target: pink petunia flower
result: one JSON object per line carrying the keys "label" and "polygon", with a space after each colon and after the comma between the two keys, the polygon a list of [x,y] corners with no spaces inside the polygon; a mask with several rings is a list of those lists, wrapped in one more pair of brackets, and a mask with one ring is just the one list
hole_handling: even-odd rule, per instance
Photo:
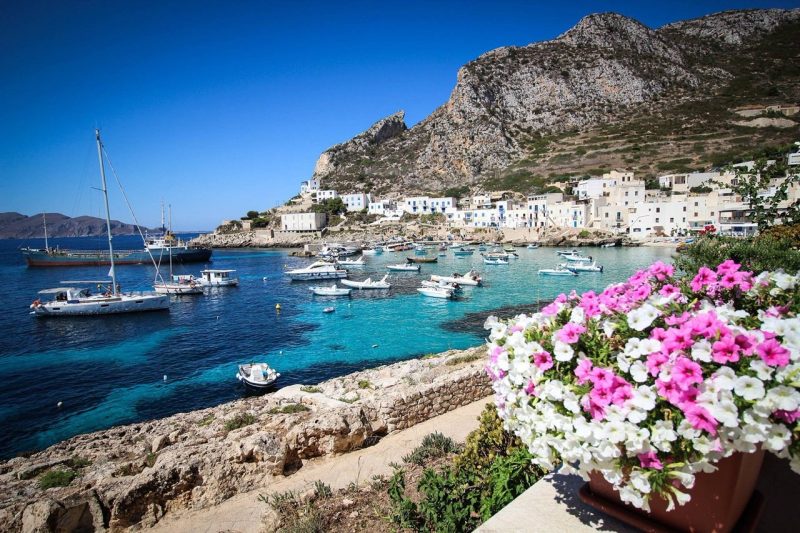
{"label": "pink petunia flower", "polygon": [[761,359],[769,366],[785,367],[789,362],[790,358],[790,352],[773,338],[771,339],[767,339],[756,347],[756,351]]}
{"label": "pink petunia flower", "polygon": [[532,380],[529,380],[526,385],[524,389],[525,394],[529,395],[530,396],[538,396],[538,392],[536,390],[535,385]]}
{"label": "pink petunia flower", "polygon": [[731,362],[737,362],[740,357],[740,349],[734,338],[730,334],[713,343],[712,346],[712,359],[719,364],[725,364]]}
{"label": "pink petunia flower", "polygon": [[652,468],[658,470],[663,470],[663,465],[658,458],[656,452],[650,450],[650,452],[638,454],[638,458],[640,462],[640,466],[643,468]]}
{"label": "pink petunia flower", "polygon": [[704,287],[714,283],[717,281],[717,274],[712,270],[706,267],[702,267],[698,270],[698,274],[693,279],[690,284],[692,291],[699,292]]}
{"label": "pink petunia flower", "polygon": [[576,343],[579,339],[581,334],[586,331],[586,327],[580,324],[569,322],[562,327],[556,334],[557,339],[568,344]]}
{"label": "pink petunia flower", "polygon": [[700,365],[688,358],[682,356],[677,358],[671,372],[672,380],[680,389],[685,390],[689,389],[692,385],[703,382],[702,369]]}
{"label": "pink petunia flower", "polygon": [[589,380],[590,374],[593,368],[593,362],[589,359],[582,359],[578,364],[574,371],[577,378],[578,383],[582,385]]}
{"label": "pink petunia flower", "polygon": [[532,359],[534,363],[540,370],[545,371],[553,367],[554,363],[550,352],[543,351],[533,354]]}
{"label": "pink petunia flower", "polygon": [[784,422],[791,424],[795,422],[800,419],[800,409],[794,411],[778,410],[772,413],[774,417]]}
{"label": "pink petunia flower", "polygon": [[687,420],[693,428],[705,431],[715,436],[718,423],[706,409],[696,404],[689,404],[684,406],[683,411]]}

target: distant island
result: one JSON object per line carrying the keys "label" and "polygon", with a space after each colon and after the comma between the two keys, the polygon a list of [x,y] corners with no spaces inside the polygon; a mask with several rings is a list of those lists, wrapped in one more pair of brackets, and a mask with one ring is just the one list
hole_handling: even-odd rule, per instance
{"label": "distant island", "polygon": [[[106,231],[106,224],[104,219],[88,216],[71,217],[58,213],[46,213],[47,231],[48,237],[79,237],[104,235]],[[29,216],[14,212],[0,213],[0,238],[13,239],[40,238],[44,236],[43,218],[41,213]],[[137,233],[137,226],[112,219],[111,224],[112,235],[129,235]],[[148,228],[142,228],[143,232]]]}

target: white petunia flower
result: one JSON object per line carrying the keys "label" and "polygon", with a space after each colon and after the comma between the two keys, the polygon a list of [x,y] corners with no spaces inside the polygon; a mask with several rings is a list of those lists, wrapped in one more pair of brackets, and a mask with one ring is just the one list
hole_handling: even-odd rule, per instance
{"label": "white petunia flower", "polygon": [[646,382],[649,378],[649,374],[646,367],[644,363],[640,361],[635,361],[630,367],[629,372],[634,381],[638,383],[642,383]]}
{"label": "white petunia flower", "polygon": [[633,310],[628,314],[627,321],[628,325],[633,329],[637,331],[642,331],[651,325],[654,320],[659,316],[660,312],[653,306],[649,304],[645,304]]}
{"label": "white petunia flower", "polygon": [[691,350],[691,355],[694,360],[702,362],[711,362],[712,358],[712,352],[711,345],[706,339],[702,339],[695,342]]}
{"label": "white petunia flower", "polygon": [[748,376],[740,376],[734,380],[734,393],[746,400],[753,401],[762,398],[765,393],[763,382],[759,379]]}
{"label": "white petunia flower", "polygon": [[557,361],[565,362],[571,360],[574,355],[574,351],[570,345],[566,343],[557,340],[554,344],[554,348],[553,352]]}

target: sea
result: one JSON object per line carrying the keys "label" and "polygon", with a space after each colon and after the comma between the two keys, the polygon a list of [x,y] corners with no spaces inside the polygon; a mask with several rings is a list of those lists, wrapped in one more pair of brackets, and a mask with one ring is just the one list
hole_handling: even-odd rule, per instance
{"label": "sea", "polygon": [[[175,265],[175,274],[198,274],[203,267],[235,269],[241,283],[237,288],[212,288],[203,295],[173,297],[170,311],[100,317],[38,318],[31,315],[29,306],[40,290],[59,286],[66,281],[81,282],[106,279],[109,267],[27,268],[19,249],[24,246],[44,247],[44,240],[0,240],[0,300],[7,310],[0,317],[0,459],[44,448],[74,435],[217,405],[249,394],[235,378],[238,363],[265,361],[282,373],[277,386],[315,383],[363,369],[451,349],[461,349],[482,344],[487,336],[482,324],[490,314],[506,317],[535,310],[540,302],[550,301],[561,292],[599,290],[658,260],[671,261],[672,248],[581,248],[605,268],[602,273],[583,273],[574,278],[539,276],[538,269],[555,267],[559,261],[554,248],[517,249],[519,256],[507,265],[485,265],[477,249],[473,256],[454,256],[451,250],[435,264],[422,264],[420,273],[390,272],[390,291],[354,291],[350,298],[314,296],[308,289],[312,282],[292,282],[283,272],[309,264],[313,260],[291,256],[291,250],[263,249],[216,249],[209,264]],[[484,278],[484,287],[466,288],[461,298],[451,301],[421,296],[415,289],[432,274],[462,273],[475,268]],[[124,265],[116,269],[123,290],[150,290],[157,270],[151,265]],[[366,257],[366,267],[350,268],[350,279],[382,278],[387,264],[403,262],[414,250]],[[50,239],[49,245],[65,248],[105,249],[105,237]],[[115,249],[141,248],[139,237],[114,237]],[[325,307],[335,307],[334,313],[323,313]],[[166,257],[160,270],[168,272]],[[89,287],[92,283],[70,283]]]}

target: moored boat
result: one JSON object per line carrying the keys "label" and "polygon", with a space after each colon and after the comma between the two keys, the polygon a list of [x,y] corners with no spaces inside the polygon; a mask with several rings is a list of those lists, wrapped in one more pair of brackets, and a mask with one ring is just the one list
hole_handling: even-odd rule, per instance
{"label": "moored boat", "polygon": [[603,272],[603,266],[598,266],[595,261],[590,264],[580,263],[566,263],[559,265],[564,268],[565,268],[574,272]]}
{"label": "moored boat", "polygon": [[359,267],[366,265],[363,254],[356,259],[337,259],[337,263],[342,266]]}
{"label": "moored boat", "polygon": [[454,294],[454,291],[443,288],[436,288],[422,287],[415,289],[420,293],[425,296],[437,298],[441,298],[446,299],[453,298]]}
{"label": "moored boat", "polygon": [[360,289],[388,289],[392,286],[387,282],[388,274],[381,279],[382,280],[372,281],[370,277],[362,281],[356,281],[344,279],[339,283],[348,287]]}
{"label": "moored boat", "polygon": [[267,363],[251,363],[247,364],[238,365],[238,370],[236,375],[237,379],[245,385],[254,389],[261,390],[271,387],[280,376],[280,373],[271,368]]}
{"label": "moored boat", "polygon": [[438,259],[437,257],[407,257],[406,260],[410,263],[435,263],[439,260]]}
{"label": "moored boat", "polygon": [[559,267],[553,269],[539,269],[538,272],[539,275],[555,276],[578,276],[577,272],[574,272],[565,268]]}
{"label": "moored boat", "polygon": [[442,281],[448,283],[456,283],[460,285],[473,286],[478,286],[482,284],[482,278],[472,271],[470,271],[463,275],[456,273],[450,276],[431,275],[431,281]]}
{"label": "moored boat", "polygon": [[484,260],[484,264],[495,265],[505,265],[509,264],[509,260],[497,257],[496,258],[488,257],[484,257],[483,262]]}
{"label": "moored boat", "polygon": [[346,270],[337,268],[335,264],[323,261],[317,261],[305,267],[286,271],[286,274],[293,280],[310,280],[331,279],[346,278],[348,274]]}
{"label": "moored boat", "polygon": [[390,264],[386,266],[387,269],[393,271],[409,271],[420,272],[420,264],[415,264],[407,263],[405,264]]}
{"label": "moored boat", "polygon": [[527,249],[538,249],[540,245],[532,243],[526,246]]}
{"label": "moored boat", "polygon": [[236,272],[236,270],[226,269],[207,269],[200,272],[200,278],[197,279],[200,285],[208,287],[237,286],[239,282],[238,277],[233,277],[231,274]]}
{"label": "moored boat", "polygon": [[335,283],[330,286],[315,286],[309,287],[309,290],[313,292],[315,295],[324,296],[350,296],[352,289],[338,287]]}
{"label": "moored boat", "polygon": [[473,250],[469,248],[461,248],[454,250],[453,253],[456,256],[469,256],[474,254]]}

